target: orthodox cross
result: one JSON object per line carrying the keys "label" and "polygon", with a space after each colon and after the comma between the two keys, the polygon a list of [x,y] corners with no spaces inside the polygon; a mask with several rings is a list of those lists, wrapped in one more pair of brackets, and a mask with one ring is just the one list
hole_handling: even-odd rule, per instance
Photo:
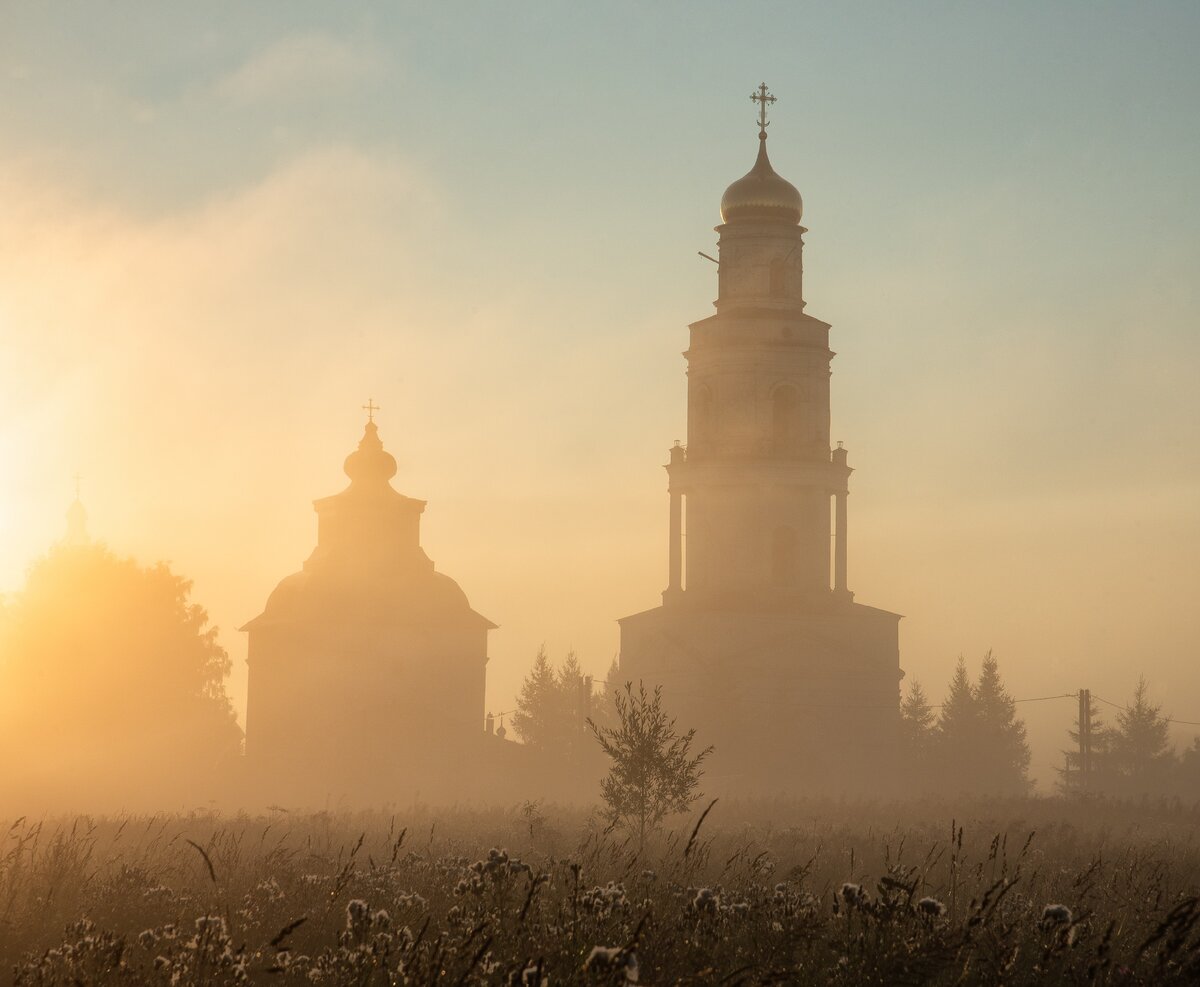
{"label": "orthodox cross", "polygon": [[373,423],[373,416],[375,411],[381,410],[380,407],[374,404],[373,399],[369,398],[367,405],[362,406],[362,410],[368,410],[368,423]]}
{"label": "orthodox cross", "polygon": [[80,496],[81,481],[82,479],[81,475],[77,472],[73,477],[75,485],[75,495],[77,501]]}
{"label": "orthodox cross", "polygon": [[755,92],[750,95],[751,100],[759,104],[759,117],[760,135],[765,137],[768,124],[767,115],[768,105],[777,101],[777,98],[770,94],[765,83],[762,83]]}

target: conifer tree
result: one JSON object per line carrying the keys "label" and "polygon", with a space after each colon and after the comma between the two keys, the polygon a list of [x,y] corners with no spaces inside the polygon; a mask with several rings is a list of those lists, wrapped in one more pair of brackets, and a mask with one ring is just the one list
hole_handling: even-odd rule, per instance
{"label": "conifer tree", "polygon": [[569,757],[574,757],[581,753],[588,732],[586,722],[590,712],[590,691],[574,650],[568,652],[556,675],[557,696],[555,705],[557,719],[556,728],[559,733],[562,752]]}
{"label": "conifer tree", "polygon": [[1029,789],[1028,770],[1031,756],[1024,723],[1016,717],[1016,708],[1014,700],[1004,687],[1000,678],[997,661],[990,649],[984,657],[979,680],[974,692],[979,732],[977,756],[980,787],[987,790],[1013,794],[1025,792]]}
{"label": "conifer tree", "polygon": [[574,650],[568,652],[556,673],[556,685],[564,698],[577,696],[584,683],[585,678],[580,666]]}
{"label": "conifer tree", "polygon": [[977,780],[974,768],[975,753],[979,743],[979,713],[974,691],[968,675],[964,658],[960,654],[938,721],[935,738],[935,757],[943,784],[953,790],[977,788]]}
{"label": "conifer tree", "polygon": [[617,693],[620,689],[622,685],[620,678],[620,670],[618,659],[614,657],[605,676],[604,688],[608,703],[613,703]]}
{"label": "conifer tree", "polygon": [[1161,712],[1161,705],[1151,703],[1148,694],[1148,685],[1143,675],[1138,681],[1131,705],[1116,713],[1116,728],[1112,736],[1112,751],[1115,764],[1122,777],[1124,789],[1133,792],[1143,792],[1162,787],[1174,759],[1169,743],[1169,722]]}
{"label": "conifer tree", "polygon": [[588,731],[586,720],[589,714],[590,698],[588,681],[574,652],[569,652],[557,670],[552,666],[543,646],[536,655],[532,669],[524,681],[512,719],[513,728],[527,746],[538,749],[565,760],[576,759],[593,748],[586,742]]}
{"label": "conifer tree", "polygon": [[903,752],[908,764],[911,774],[919,777],[925,775],[928,770],[936,724],[936,717],[918,680],[914,678],[911,682],[907,695],[903,698],[900,709]]}
{"label": "conifer tree", "polygon": [[[1089,747],[1090,753],[1086,791],[1102,792],[1111,790],[1114,786],[1114,772],[1111,747],[1112,731],[1106,726],[1095,703],[1089,705]],[[1077,711],[1072,728],[1068,732],[1070,748],[1064,751],[1065,767],[1058,769],[1060,790],[1067,794],[1083,792],[1079,747],[1080,737],[1080,721]]]}
{"label": "conifer tree", "polygon": [[615,698],[618,692],[624,687],[620,679],[620,670],[618,662],[615,657],[611,662],[602,684],[595,688],[590,705],[590,718],[600,726],[610,726],[614,724],[616,717]]}
{"label": "conifer tree", "polygon": [[1175,790],[1179,793],[1194,799],[1200,792],[1200,736],[1193,739],[1192,744],[1183,751],[1177,760],[1174,774]]}
{"label": "conifer tree", "polygon": [[558,716],[558,681],[543,645],[538,651],[531,670],[524,680],[511,721],[514,729],[525,744],[535,747],[551,747],[554,743],[557,732],[556,723]]}

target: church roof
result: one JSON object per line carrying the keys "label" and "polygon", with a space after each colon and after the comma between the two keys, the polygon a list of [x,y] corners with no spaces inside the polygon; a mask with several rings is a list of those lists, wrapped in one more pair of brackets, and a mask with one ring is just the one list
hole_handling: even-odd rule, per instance
{"label": "church roof", "polygon": [[340,623],[367,620],[374,622],[382,620],[396,624],[423,624],[427,625],[472,624],[494,629],[499,626],[471,608],[467,596],[455,580],[442,573],[430,571],[413,580],[387,580],[364,587],[348,586],[342,579],[328,578],[323,572],[306,569],[285,577],[271,593],[262,613],[238,629],[244,631],[270,625],[322,623],[332,619]]}
{"label": "church roof", "polygon": [[396,459],[384,449],[373,416],[374,407],[357,449],[345,458],[344,470],[351,483],[340,493],[313,501],[318,517],[318,544],[302,570],[283,579],[269,597],[263,612],[240,629],[279,624],[309,625],[323,623],[339,626],[362,621],[384,625],[407,624],[478,626],[498,626],[472,609],[466,595],[453,579],[437,571],[420,544],[420,517],[427,502],[400,494],[389,483],[397,471]]}
{"label": "church roof", "polygon": [[757,222],[799,224],[802,218],[803,206],[801,195],[793,185],[773,170],[767,152],[767,135],[764,128],[759,135],[759,148],[754,166],[747,174],[728,186],[722,198],[720,209],[723,223]]}

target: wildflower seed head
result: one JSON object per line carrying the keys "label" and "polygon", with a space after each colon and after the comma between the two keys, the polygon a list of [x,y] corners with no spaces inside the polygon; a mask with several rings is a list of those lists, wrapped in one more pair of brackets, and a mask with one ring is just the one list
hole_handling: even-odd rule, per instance
{"label": "wildflower seed head", "polygon": [[1041,920],[1041,924],[1045,927],[1052,927],[1071,923],[1073,919],[1072,912],[1068,906],[1061,904],[1049,904],[1044,907]]}
{"label": "wildflower seed head", "polygon": [[920,899],[917,903],[917,910],[920,914],[931,917],[938,917],[944,914],[946,910],[945,905],[936,899],[928,896]]}
{"label": "wildflower seed head", "polygon": [[348,930],[355,931],[363,928],[370,923],[370,911],[367,901],[360,899],[353,899],[346,905],[346,913],[347,919],[346,926]]}
{"label": "wildflower seed head", "polygon": [[846,882],[841,887],[839,891],[839,896],[847,905],[856,906],[861,906],[866,900],[866,894],[861,885],[850,882]]}

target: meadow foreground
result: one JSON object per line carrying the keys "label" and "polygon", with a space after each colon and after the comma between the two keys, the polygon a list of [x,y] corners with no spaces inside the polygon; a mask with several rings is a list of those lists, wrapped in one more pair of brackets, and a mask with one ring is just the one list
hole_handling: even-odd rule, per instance
{"label": "meadow foreground", "polygon": [[1181,806],[1021,800],[964,804],[718,803],[700,825],[699,810],[642,849],[581,811],[527,804],[508,808],[305,814],[277,810],[261,817],[194,814],[94,819],[22,819],[6,824],[0,854],[0,959],[16,984],[621,984],[708,984],[1195,983],[1200,976],[1200,855],[1193,834],[1200,810]]}

